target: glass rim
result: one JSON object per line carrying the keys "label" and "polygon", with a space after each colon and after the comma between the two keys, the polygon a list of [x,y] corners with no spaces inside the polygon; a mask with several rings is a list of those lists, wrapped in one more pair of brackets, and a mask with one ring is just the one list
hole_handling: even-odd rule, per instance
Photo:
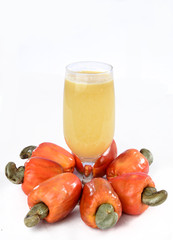
{"label": "glass rim", "polygon": [[[99,75],[103,74],[110,73],[113,71],[113,66],[109,64],[103,62],[95,61],[77,61],[79,62],[75,62],[68,64],[65,68],[67,73],[74,74],[89,75]],[[93,71],[94,72],[90,72],[86,73],[88,72],[86,71],[82,72],[81,70],[81,72],[78,70],[73,70],[72,67],[76,65],[80,65],[79,64],[83,65],[92,64],[105,66],[105,70],[103,67],[104,70],[99,72],[96,71],[96,72]],[[92,70],[88,70],[88,71],[92,71]]]}

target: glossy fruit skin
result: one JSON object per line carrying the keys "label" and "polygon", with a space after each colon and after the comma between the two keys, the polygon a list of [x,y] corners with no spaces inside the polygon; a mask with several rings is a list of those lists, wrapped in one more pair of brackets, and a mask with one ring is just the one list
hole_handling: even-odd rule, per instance
{"label": "glossy fruit skin", "polygon": [[83,173],[86,177],[90,176],[90,175],[92,172],[92,166],[87,164],[84,166],[84,172]]}
{"label": "glossy fruit skin", "polygon": [[107,167],[106,172],[107,178],[109,179],[112,177],[118,176],[126,173],[135,172],[141,172],[148,173],[149,171],[149,165],[148,160],[144,157],[145,156],[138,151],[139,150],[133,149],[129,149],[119,155],[115,160],[111,162],[109,166]]}
{"label": "glossy fruit skin", "polygon": [[106,152],[96,161],[93,167],[93,177],[101,177],[105,175],[106,174],[106,170],[108,166],[117,156],[117,146],[115,142],[115,140],[113,140],[110,146]]}
{"label": "glossy fruit skin", "polygon": [[100,178],[93,178],[90,182],[85,184],[84,186],[82,195],[80,203],[80,212],[82,220],[89,226],[93,228],[97,228],[97,226],[95,222],[95,215],[98,208],[101,204],[106,203],[112,204],[115,210],[115,211],[118,215],[118,220],[122,214],[122,210],[121,203],[118,196],[113,189],[111,185],[106,179]]}
{"label": "glossy fruit skin", "polygon": [[41,158],[33,157],[26,161],[25,164],[24,179],[22,185],[22,189],[25,194],[28,195],[33,189],[35,187],[42,182],[48,179],[57,175],[58,174],[63,173],[63,169],[61,165],[57,163],[50,160],[45,159]]}
{"label": "glossy fruit skin", "polygon": [[81,161],[77,156],[78,155],[73,154],[75,161],[75,167],[78,172],[82,174],[84,173],[84,167]]}
{"label": "glossy fruit skin", "polygon": [[49,207],[49,212],[45,220],[50,223],[56,222],[66,217],[74,208],[78,202],[81,194],[82,186],[81,182],[77,176],[75,174],[71,173],[63,173],[58,175],[43,182],[31,191],[29,195],[28,196],[28,204],[31,209],[36,203],[42,202],[47,205],[48,209]]}
{"label": "glossy fruit skin", "polygon": [[62,166],[64,170],[64,172],[73,172],[75,165],[75,160],[72,154],[67,151],[63,148],[53,143],[45,142],[43,143],[41,143],[32,153],[31,158],[34,157],[38,157],[48,159],[56,162]]}
{"label": "glossy fruit skin", "polygon": [[134,215],[138,215],[144,212],[148,207],[148,205],[142,203],[141,199],[141,195],[145,187],[155,187],[155,185],[150,176],[144,173],[128,173],[110,179],[109,181],[111,184],[116,193],[117,193],[122,204],[122,211],[127,214]]}

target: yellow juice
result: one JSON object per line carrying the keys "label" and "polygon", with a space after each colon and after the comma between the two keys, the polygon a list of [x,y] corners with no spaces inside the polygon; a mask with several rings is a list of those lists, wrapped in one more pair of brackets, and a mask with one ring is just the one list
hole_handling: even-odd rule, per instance
{"label": "yellow juice", "polygon": [[75,153],[82,161],[95,161],[102,153],[106,151],[113,139],[114,133],[115,110],[114,93],[114,85],[112,77],[110,74],[102,74],[98,72],[79,72],[78,76],[74,78],[74,76],[69,74],[66,76],[64,90],[64,136],[67,144],[74,154]]}

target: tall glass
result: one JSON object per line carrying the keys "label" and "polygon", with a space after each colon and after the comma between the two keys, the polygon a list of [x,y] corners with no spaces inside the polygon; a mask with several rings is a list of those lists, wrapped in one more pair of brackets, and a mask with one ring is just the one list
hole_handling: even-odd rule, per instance
{"label": "tall glass", "polygon": [[73,153],[78,156],[82,163],[93,163],[105,152],[112,142],[114,135],[115,113],[114,85],[113,78],[113,70],[112,66],[104,63],[88,61],[90,62],[79,62],[70,64],[66,68],[64,91],[64,108],[63,115],[64,133],[65,141]]}

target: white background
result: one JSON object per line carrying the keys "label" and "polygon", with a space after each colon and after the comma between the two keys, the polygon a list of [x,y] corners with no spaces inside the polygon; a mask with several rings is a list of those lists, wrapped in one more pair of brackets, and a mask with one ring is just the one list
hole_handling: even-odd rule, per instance
{"label": "white background", "polygon": [[[100,239],[165,239],[173,239],[172,219],[173,209],[173,194],[172,187],[173,157],[172,153],[173,131],[173,0],[65,0],[57,1],[32,0],[28,1],[20,0],[0,0],[0,7],[0,158],[0,239],[6,239],[10,238],[17,239],[73,239],[77,240]],[[14,185],[8,181],[4,175],[4,168],[8,161],[15,161],[18,166],[25,163],[18,157],[22,148],[31,144],[37,145],[42,142],[47,141],[53,142],[68,149],[64,141],[63,134],[62,108],[63,104],[63,89],[65,66],[70,62],[89,60],[100,61],[112,64],[114,68],[114,73],[116,100],[116,124],[115,139],[117,143],[119,153],[129,148],[148,148],[153,152],[154,162],[150,169],[150,175],[153,179],[158,189],[166,189],[169,195],[167,201],[161,206],[150,208],[140,216],[133,216],[123,215],[115,227],[105,231],[95,230],[85,225],[80,216],[78,207],[64,220],[54,224],[41,223],[31,230],[24,226],[23,219],[28,210],[27,198],[23,193],[19,185]]]}

